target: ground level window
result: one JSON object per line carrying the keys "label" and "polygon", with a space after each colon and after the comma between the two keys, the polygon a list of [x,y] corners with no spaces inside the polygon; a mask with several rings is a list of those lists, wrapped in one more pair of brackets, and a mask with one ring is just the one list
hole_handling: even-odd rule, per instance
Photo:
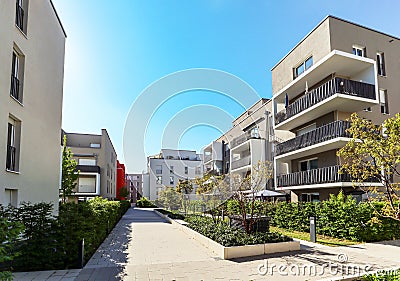
{"label": "ground level window", "polygon": [[304,202],[318,202],[320,201],[319,197],[319,193],[302,193],[301,196],[301,201]]}

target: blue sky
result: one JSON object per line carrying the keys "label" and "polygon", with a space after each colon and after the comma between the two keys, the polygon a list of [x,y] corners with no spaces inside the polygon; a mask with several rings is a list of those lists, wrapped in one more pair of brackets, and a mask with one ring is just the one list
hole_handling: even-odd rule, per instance
{"label": "blue sky", "polygon": [[[124,162],[123,143],[125,122],[134,101],[149,85],[169,74],[191,68],[208,68],[220,70],[233,74],[247,83],[262,97],[271,97],[271,68],[300,40],[327,15],[331,14],[400,37],[399,2],[386,0],[380,1],[315,1],[219,0],[121,0],[117,1],[81,0],[53,0],[68,36],[66,44],[63,116],[63,127],[67,132],[100,133],[101,128],[107,128],[120,159]],[[146,140],[145,154],[157,154],[161,147],[163,130],[175,115],[186,108],[202,104],[215,106],[234,118],[243,112],[243,106],[223,95],[209,91],[195,90],[175,96],[160,106],[149,122],[146,136],[136,136]],[[220,131],[230,127],[229,121],[216,128],[211,124],[200,124],[187,129],[177,144],[179,148],[197,150],[219,136]],[[128,172],[139,172],[145,168],[143,159],[137,159],[137,164],[127,165]],[[128,142],[134,147],[136,138],[132,137]]]}

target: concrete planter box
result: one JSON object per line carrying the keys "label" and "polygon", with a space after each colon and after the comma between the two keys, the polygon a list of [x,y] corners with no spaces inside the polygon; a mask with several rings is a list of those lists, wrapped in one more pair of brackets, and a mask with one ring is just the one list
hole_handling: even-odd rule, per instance
{"label": "concrete planter box", "polygon": [[225,247],[209,238],[204,236],[181,223],[172,219],[156,210],[154,210],[158,215],[166,220],[178,228],[189,236],[202,244],[211,250],[218,255],[221,259],[231,259],[236,258],[253,256],[276,253],[295,251],[300,250],[300,241],[292,241],[275,243],[271,243],[251,245],[237,246],[229,247]]}

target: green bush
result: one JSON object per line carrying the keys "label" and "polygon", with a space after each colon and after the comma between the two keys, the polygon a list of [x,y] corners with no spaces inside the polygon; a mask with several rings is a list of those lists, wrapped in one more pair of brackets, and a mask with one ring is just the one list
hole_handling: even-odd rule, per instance
{"label": "green bush", "polygon": [[140,208],[155,208],[158,207],[149,200],[145,197],[141,197],[136,203],[136,206]]}
{"label": "green bush", "polygon": [[291,230],[309,232],[309,217],[316,214],[317,220],[317,233],[328,236],[366,242],[396,239],[400,239],[400,222],[387,218],[378,217],[374,209],[378,209],[384,207],[382,203],[374,203],[374,207],[367,203],[358,203],[350,196],[345,196],[341,193],[337,196],[331,195],[329,199],[318,203],[304,203],[300,202],[292,203],[280,203],[274,204],[266,203],[271,205],[268,209],[267,213],[272,217],[271,225]]}
{"label": "green bush", "polygon": [[53,205],[46,203],[31,204],[23,202],[19,208],[8,207],[4,209],[1,215],[11,221],[23,223],[25,229],[22,235],[22,239],[18,241],[13,249],[14,253],[21,253],[12,261],[11,266],[18,271],[46,270],[74,268],[77,266],[78,248],[78,244],[83,238],[85,241],[85,260],[87,262],[120,218],[127,210],[130,206],[129,202],[119,201],[110,201],[100,198],[95,199],[85,202],[61,204],[59,210],[59,216],[55,218],[51,214]]}
{"label": "green bush", "polygon": [[373,274],[369,274],[362,277],[361,276],[361,280],[368,281],[396,281],[400,280],[400,269],[396,269],[398,270],[393,270],[389,271],[385,270],[377,272],[379,273]]}
{"label": "green bush", "polygon": [[246,232],[240,229],[230,227],[228,222],[224,221],[218,221],[216,224],[212,219],[212,218],[200,216],[189,216],[184,219],[188,222],[188,227],[213,240],[226,247],[267,243],[275,243],[279,242],[292,241],[290,237],[285,236],[278,233],[262,233],[260,232],[247,235]]}
{"label": "green bush", "polygon": [[179,213],[176,211],[171,211],[163,209],[157,209],[157,211],[163,214],[168,216],[169,218],[174,219],[184,220],[185,218],[185,216],[184,215]]}

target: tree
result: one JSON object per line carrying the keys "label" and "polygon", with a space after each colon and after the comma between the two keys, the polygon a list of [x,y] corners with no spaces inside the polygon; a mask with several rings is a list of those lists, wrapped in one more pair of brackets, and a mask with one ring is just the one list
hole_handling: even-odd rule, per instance
{"label": "tree", "polygon": [[273,177],[273,165],[271,161],[261,162],[261,161],[252,167],[251,173],[243,177],[238,174],[232,174],[230,181],[230,186],[234,192],[232,198],[238,203],[238,211],[239,213],[237,218],[241,221],[243,227],[247,234],[251,233],[255,222],[259,219],[260,214],[258,201],[256,195],[259,192],[266,189],[267,181]]}
{"label": "tree", "polygon": [[178,210],[181,204],[181,198],[179,193],[172,187],[165,187],[164,189],[160,191],[158,198],[158,201],[166,208],[172,210]]}
{"label": "tree", "polygon": [[66,199],[73,194],[73,190],[76,186],[79,175],[79,171],[76,170],[77,164],[78,164],[76,160],[72,158],[73,154],[66,144],[66,136],[64,136],[63,141],[62,165],[62,172],[61,189],[62,203],[64,203],[68,200]]}
{"label": "tree", "polygon": [[188,180],[179,179],[179,180],[176,186],[176,192],[180,193],[182,198],[182,203],[185,214],[187,213],[187,205],[188,194],[190,194],[193,190],[193,185],[192,181],[187,179]]}
{"label": "tree", "polygon": [[126,186],[122,186],[124,187],[120,188],[119,193],[120,194],[118,194],[121,199],[123,200],[127,199],[127,197],[130,193],[127,187]]}
{"label": "tree", "polygon": [[[400,210],[399,183],[394,182],[394,176],[399,177],[400,173],[399,165],[400,161],[400,114],[396,114],[395,116],[384,121],[382,125],[375,125],[370,121],[360,117],[354,113],[349,120],[353,123],[347,131],[351,134],[352,138],[345,146],[338,151],[337,155],[343,159],[343,163],[340,172],[347,173],[351,176],[354,187],[359,187],[365,191],[368,196],[368,202],[383,201],[383,208],[379,210],[375,209],[379,215],[400,221]],[[372,182],[381,183],[383,187],[376,186],[372,187],[365,182]]]}

